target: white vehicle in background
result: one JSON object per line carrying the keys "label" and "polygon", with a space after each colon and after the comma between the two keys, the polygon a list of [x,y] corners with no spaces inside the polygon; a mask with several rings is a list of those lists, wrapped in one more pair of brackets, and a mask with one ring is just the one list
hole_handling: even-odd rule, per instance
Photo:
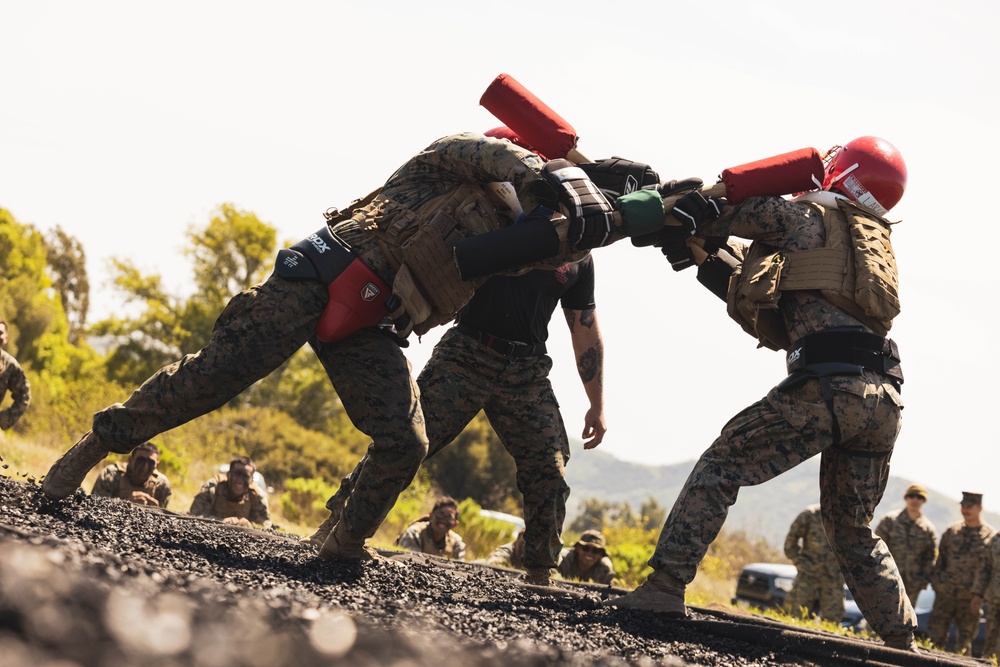
{"label": "white vehicle in background", "polygon": [[500,521],[511,524],[512,528],[511,536],[512,538],[522,531],[526,525],[522,517],[502,512],[482,509],[479,513],[480,516]]}

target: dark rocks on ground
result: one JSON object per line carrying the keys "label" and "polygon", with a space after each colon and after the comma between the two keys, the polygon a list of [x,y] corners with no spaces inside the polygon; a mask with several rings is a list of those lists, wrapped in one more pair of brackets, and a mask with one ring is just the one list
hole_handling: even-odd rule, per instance
{"label": "dark rocks on ground", "polygon": [[0,654],[4,667],[130,666],[153,667],[183,665],[270,667],[328,665],[366,666],[498,667],[546,665],[584,667],[719,665],[747,667],[968,664],[975,661],[912,655],[883,648],[876,642],[842,638],[715,610],[694,609],[688,621],[669,621],[647,613],[615,610],[601,603],[621,590],[563,583],[544,589],[523,584],[510,572],[413,554],[398,554],[388,561],[364,564],[321,561],[294,537],[144,509],[124,501],[76,495],[59,503],[46,500],[35,485],[0,476]]}

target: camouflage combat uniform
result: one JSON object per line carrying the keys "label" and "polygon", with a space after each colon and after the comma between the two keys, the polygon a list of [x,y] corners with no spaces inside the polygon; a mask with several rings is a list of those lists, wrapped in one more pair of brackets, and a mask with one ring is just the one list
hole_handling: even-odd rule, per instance
{"label": "camouflage combat uniform", "polygon": [[818,603],[818,611],[821,618],[839,623],[844,615],[844,578],[823,527],[819,505],[814,505],[801,512],[792,523],[784,543],[784,553],[796,566],[797,572],[792,589],[785,601],[786,610],[793,615],[803,615],[802,609],[806,608],[805,615],[811,615],[814,604]]}
{"label": "camouflage combat uniform", "polygon": [[983,552],[980,566],[977,571],[972,590],[974,594],[982,598],[986,607],[986,630],[984,646],[982,656],[987,659],[995,655],[1000,657],[1000,533],[994,533]]}
{"label": "camouflage combat uniform", "polygon": [[946,646],[951,625],[953,620],[958,630],[958,640],[954,652],[970,654],[972,641],[978,631],[979,613],[971,609],[974,581],[981,564],[987,543],[994,534],[994,529],[984,522],[979,527],[968,527],[962,520],[949,526],[942,535],[935,564],[930,579],[936,594],[927,630],[932,642],[941,648]]}
{"label": "camouflage combat uniform", "polygon": [[569,580],[575,580],[585,582],[593,582],[601,584],[611,584],[616,575],[612,561],[608,556],[604,556],[585,571],[581,571],[581,566],[574,548],[566,548],[561,551],[557,570],[562,578]]}
{"label": "camouflage combat uniform", "polygon": [[95,482],[91,494],[97,496],[117,498],[129,500],[134,491],[141,491],[152,497],[157,501],[160,508],[166,509],[172,493],[169,481],[164,474],[155,470],[141,487],[133,484],[127,473],[127,463],[119,462],[105,467]]}
{"label": "camouflage combat uniform", "polygon": [[253,523],[267,527],[271,525],[268,507],[254,483],[250,481],[246,492],[239,497],[234,499],[229,497],[227,490],[228,486],[226,473],[220,473],[205,483],[193,499],[190,511],[192,515],[223,519],[232,517],[246,519]]}
{"label": "camouflage combat uniform", "polygon": [[31,401],[30,385],[25,374],[16,359],[4,350],[0,350],[0,403],[2,403],[8,391],[10,392],[13,404],[0,411],[0,430],[6,430],[12,427],[26,411]]}
{"label": "camouflage combat uniform", "polygon": [[903,508],[889,513],[880,521],[876,529],[876,534],[884,540],[898,567],[909,599],[914,605],[920,591],[927,587],[936,556],[937,544],[937,534],[934,526],[923,514],[914,521]]}
{"label": "camouflage combat uniform", "polygon": [[[776,386],[766,396],[733,417],[695,465],[665,523],[649,565],[684,584],[690,582],[743,486],[760,485],[814,456],[821,455],[820,500],[823,523],[848,584],[869,625],[885,640],[911,637],[917,620],[903,589],[896,564],[882,540],[873,535],[869,525],[888,478],[890,457],[900,428],[902,403],[896,384],[884,374],[865,369],[855,376],[828,376],[833,406],[827,404],[821,380],[811,378],[793,386]],[[825,247],[823,215],[811,203],[771,197],[754,197],[727,209],[720,218],[699,227],[697,234],[712,237],[740,237],[786,252]],[[812,291],[785,291],[777,305],[789,340],[795,341],[808,334],[844,326],[863,328],[862,323]]]}
{"label": "camouflage combat uniform", "polygon": [[458,560],[465,560],[466,546],[463,539],[454,530],[449,530],[444,539],[440,541],[435,540],[431,526],[429,521],[417,521],[411,525],[401,534],[396,543],[400,547],[412,551]]}
{"label": "camouflage combat uniform", "polygon": [[[478,290],[456,326],[445,332],[417,379],[429,443],[428,458],[452,443],[479,412],[484,411],[502,444],[515,460],[517,485],[523,496],[525,553],[524,567],[555,567],[562,545],[561,534],[570,490],[565,480],[565,466],[570,456],[569,442],[554,391],[548,378],[553,361],[545,352],[546,329],[558,300],[566,310],[594,310],[594,270],[591,256],[555,271],[538,270],[519,276],[496,276]],[[351,496],[355,479],[366,462],[362,460],[326,505],[336,513]],[[480,314],[484,312],[502,312],[506,321],[502,329]]]}
{"label": "camouflage combat uniform", "polygon": [[[346,533],[357,539],[373,535],[402,491],[410,483],[426,453],[427,441],[417,386],[396,340],[375,328],[363,329],[335,343],[320,343],[313,334],[328,300],[327,286],[311,280],[294,281],[275,275],[235,296],[218,317],[210,342],[201,350],[163,368],[141,385],[126,401],[94,414],[93,433],[105,449],[126,454],[140,443],[220,407],[255,382],[272,372],[307,342],[317,354],[354,425],[372,438],[367,462],[355,484],[355,491],[341,518]],[[543,163],[538,157],[506,141],[469,133],[442,138],[403,165],[384,185],[379,196],[421,216],[432,216],[436,209],[424,205],[462,186],[500,181],[511,182],[525,210],[532,210],[539,203],[530,190],[539,180]],[[397,271],[379,245],[379,239],[354,219],[346,219],[331,230],[389,285]],[[559,263],[583,257],[561,244]]]}
{"label": "camouflage combat uniform", "polygon": [[485,560],[486,564],[502,567],[518,569],[522,569],[525,567],[523,562],[524,546],[523,540],[519,542],[517,540],[498,546]]}

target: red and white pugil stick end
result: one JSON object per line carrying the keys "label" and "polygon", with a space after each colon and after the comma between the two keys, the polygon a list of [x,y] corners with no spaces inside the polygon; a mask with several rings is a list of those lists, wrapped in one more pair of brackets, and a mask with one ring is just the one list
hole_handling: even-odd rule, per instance
{"label": "red and white pugil stick end", "polygon": [[573,126],[528,90],[509,74],[499,74],[480,98],[480,104],[507,126],[529,146],[548,159],[565,158],[575,163],[592,162],[576,149],[578,137]]}

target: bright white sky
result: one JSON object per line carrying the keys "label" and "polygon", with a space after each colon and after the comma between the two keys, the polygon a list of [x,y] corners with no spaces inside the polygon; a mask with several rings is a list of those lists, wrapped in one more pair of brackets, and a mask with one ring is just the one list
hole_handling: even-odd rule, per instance
{"label": "bright white sky", "polygon": [[[73,2],[0,0],[0,204],[20,221],[48,230],[58,224],[85,244],[93,293],[92,322],[113,312],[120,302],[110,286],[108,257],[128,258],[182,295],[190,291],[190,266],[181,253],[186,228],[205,225],[218,204],[230,202],[278,228],[280,239],[293,243],[321,226],[326,207],[345,204],[382,183],[400,163],[441,135],[499,125],[477,100],[497,73],[510,73],[577,127],[580,151],[592,157],[622,156],[651,163],[664,179],[698,176],[710,183],[726,167],[806,146],[823,150],[866,133],[887,138],[901,150],[911,171],[907,193],[889,217],[904,220],[892,236],[901,268],[903,311],[892,332],[904,356],[906,411],[892,471],[958,499],[962,490],[983,491],[987,507],[1000,507],[993,379],[999,370],[987,322],[997,297],[996,273],[982,247],[995,230],[982,186],[997,170],[1000,48],[995,37],[1000,5],[984,1],[908,4],[875,0],[809,3],[798,0],[721,0],[711,3],[380,2],[259,1]],[[725,315],[724,305],[697,285],[692,271],[676,275],[658,252],[622,244],[596,251],[599,320],[604,334],[607,437],[601,449],[619,458],[656,465],[693,461],[735,412],[761,396],[784,375],[782,355],[761,349]],[[560,315],[551,328],[553,379],[571,435],[579,435],[586,404]],[[416,373],[424,363],[443,328],[408,349]]]}

